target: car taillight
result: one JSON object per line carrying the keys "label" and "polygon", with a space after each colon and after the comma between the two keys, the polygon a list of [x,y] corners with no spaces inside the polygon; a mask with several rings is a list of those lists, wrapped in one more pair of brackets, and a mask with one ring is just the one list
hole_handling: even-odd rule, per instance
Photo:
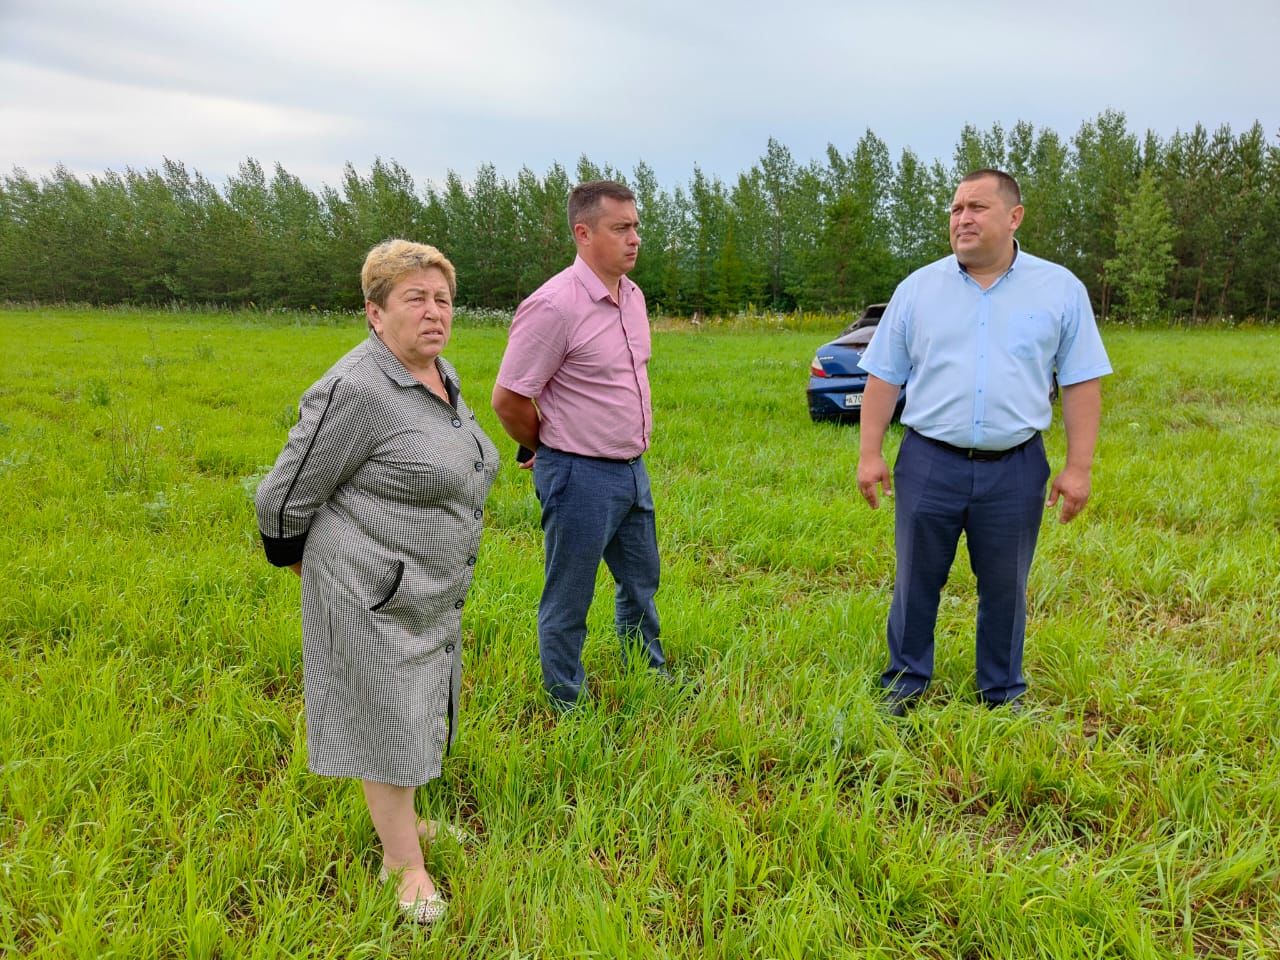
{"label": "car taillight", "polygon": [[822,378],[826,378],[830,376],[823,367],[816,354],[811,363],[810,370],[811,375]]}

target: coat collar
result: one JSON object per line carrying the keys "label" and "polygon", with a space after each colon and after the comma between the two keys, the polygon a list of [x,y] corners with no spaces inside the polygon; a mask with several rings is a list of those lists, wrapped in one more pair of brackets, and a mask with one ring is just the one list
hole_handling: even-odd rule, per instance
{"label": "coat collar", "polygon": [[[370,329],[368,333],[368,349],[371,356],[385,375],[399,386],[406,388],[425,388],[378,337],[376,331]],[[450,363],[442,357],[437,357],[436,363],[452,405],[456,408],[460,390],[456,372]]]}

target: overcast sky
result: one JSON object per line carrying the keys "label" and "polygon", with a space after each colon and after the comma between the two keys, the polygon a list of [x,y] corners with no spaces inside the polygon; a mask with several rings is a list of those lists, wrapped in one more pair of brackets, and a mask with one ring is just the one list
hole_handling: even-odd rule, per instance
{"label": "overcast sky", "polygon": [[484,161],[511,177],[524,165],[541,174],[556,160],[572,170],[580,154],[629,172],[643,158],[667,186],[687,182],[695,165],[728,181],[753,164],[775,136],[802,162],[822,155],[829,142],[846,153],[869,127],[895,155],[908,146],[924,159],[949,159],[962,125],[1025,120],[1068,136],[1106,108],[1121,110],[1139,135],[1149,127],[1164,137],[1199,122],[1241,130],[1260,120],[1271,143],[1280,131],[1280,84],[1276,72],[1279,0],[1089,0],[1068,4],[924,0],[764,3],[722,0],[612,4],[574,0],[231,0],[197,3],[150,0],[0,0],[0,175],[19,167],[40,176],[60,162],[79,174],[157,166],[168,156],[220,182],[248,156],[284,167],[313,185],[337,183],[346,160],[365,171],[376,156],[399,161],[420,183],[455,170],[467,180]]}

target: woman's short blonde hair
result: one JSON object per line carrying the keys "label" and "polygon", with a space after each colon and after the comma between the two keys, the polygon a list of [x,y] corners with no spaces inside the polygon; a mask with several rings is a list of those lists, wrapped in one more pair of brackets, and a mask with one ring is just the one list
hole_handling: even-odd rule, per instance
{"label": "woman's short blonde hair", "polygon": [[375,246],[368,253],[361,272],[361,281],[364,298],[385,309],[391,290],[403,279],[413,273],[430,268],[439,269],[444,275],[449,286],[451,296],[456,295],[456,272],[450,261],[435,247],[402,239],[389,239]]}

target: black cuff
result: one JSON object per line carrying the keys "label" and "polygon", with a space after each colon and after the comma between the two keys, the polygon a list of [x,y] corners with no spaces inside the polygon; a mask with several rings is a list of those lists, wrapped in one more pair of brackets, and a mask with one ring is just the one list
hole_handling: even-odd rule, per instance
{"label": "black cuff", "polygon": [[298,536],[287,538],[273,538],[261,532],[261,537],[268,562],[278,567],[287,567],[302,560],[308,534],[305,532]]}

